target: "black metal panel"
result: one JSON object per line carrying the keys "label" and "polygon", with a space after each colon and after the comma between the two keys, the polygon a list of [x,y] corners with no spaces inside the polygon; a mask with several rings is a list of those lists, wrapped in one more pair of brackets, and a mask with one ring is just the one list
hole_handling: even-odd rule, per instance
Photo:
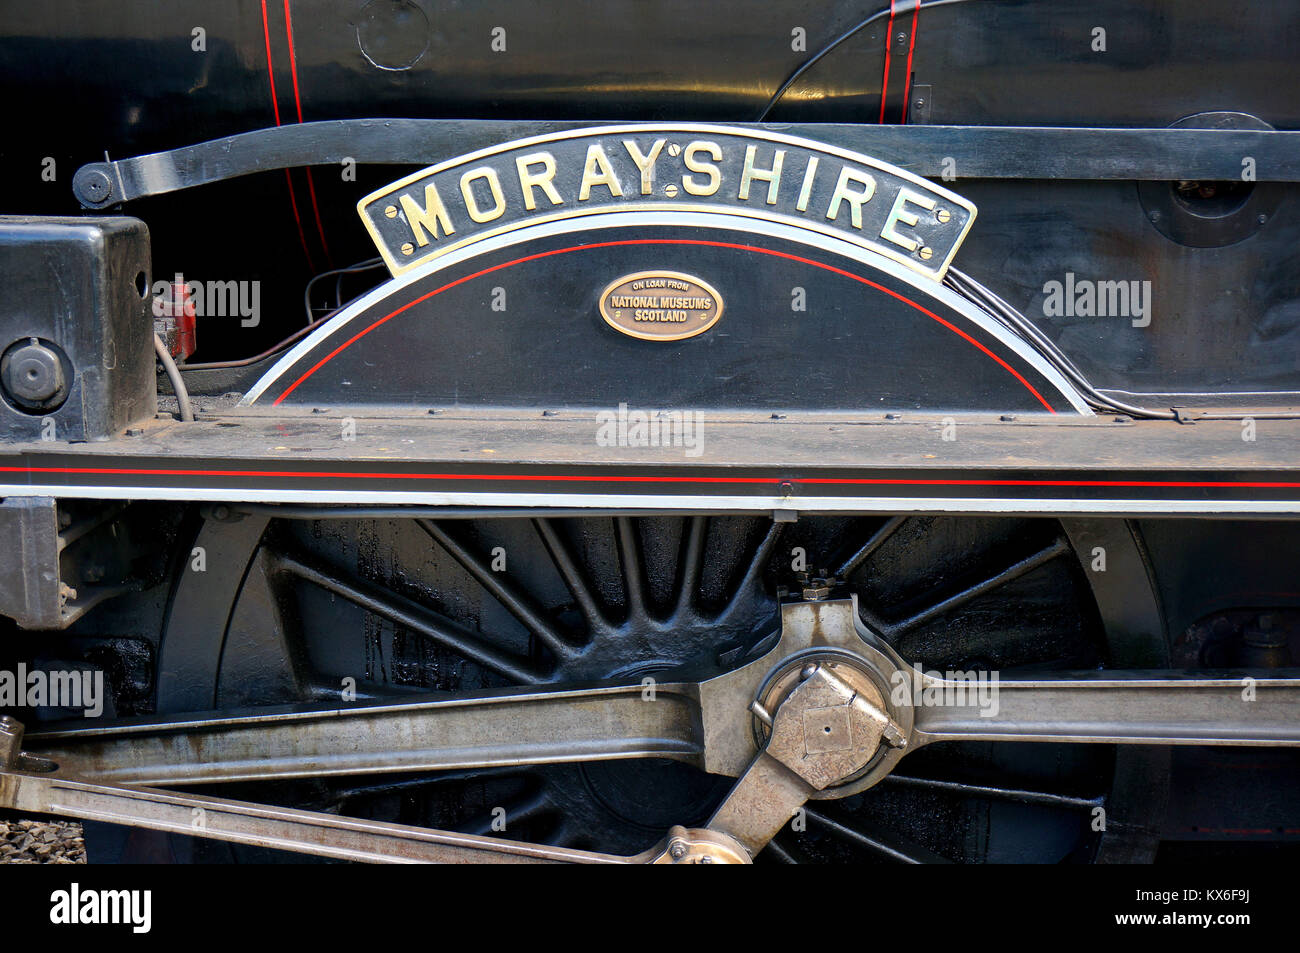
{"label": "black metal panel", "polygon": [[[146,0],[92,6],[56,0],[7,10],[0,32],[0,79],[13,131],[0,158],[0,209],[11,212],[72,213],[71,175],[78,166],[111,155],[135,155],[280,124],[377,115],[566,120],[756,120],[780,85],[821,50],[871,15],[886,11],[802,74],[769,115],[776,121],[879,122],[889,4],[682,3],[529,4],[448,0],[297,0],[286,5],[251,0],[223,4]],[[1212,0],[990,2],[921,5],[905,57],[890,60],[929,95],[925,111],[909,106],[909,122],[1162,127],[1205,109],[1238,109],[1284,130],[1300,126],[1296,89],[1297,5],[1262,4],[1230,12]],[[265,281],[265,320],[250,329],[201,320],[199,361],[248,356],[293,331],[302,286],[313,273],[372,254],[351,207],[367,191],[394,177],[390,171],[361,169],[353,182],[335,168],[279,173],[140,204],[159,250],[158,274]],[[1097,220],[1060,186],[1008,189],[997,200],[1025,227],[998,237],[987,229],[997,209],[977,196],[984,213],[967,247],[987,246],[988,270],[964,259],[961,267],[992,284],[1006,265],[1025,271],[1031,289],[1063,270],[1055,248],[1104,245],[1118,218],[1143,214],[1135,197]],[[1288,340],[1292,298],[1284,275],[1259,275],[1278,294],[1233,296],[1230,328],[1219,323],[1223,308],[1185,275],[1217,267],[1218,259],[1192,257],[1158,278],[1171,299],[1188,290],[1173,313],[1197,325],[1188,342],[1211,335],[1234,355],[1252,348],[1251,340]],[[1164,346],[1138,359],[1126,343],[1112,356],[1108,334],[1088,334],[1089,359],[1116,372],[1106,384],[1137,390],[1192,388],[1200,363],[1190,349]],[[1300,370],[1274,357],[1267,365],[1236,361],[1233,388],[1300,387]],[[1237,251],[1281,269],[1296,241],[1292,228],[1271,221]],[[1163,262],[1182,252],[1150,226],[1119,252],[1144,262]],[[506,50],[492,50],[492,29],[506,29]],[[957,188],[965,193],[968,170],[957,156]],[[1093,49],[1097,28],[1106,30],[1106,50]]]}
{"label": "black metal panel", "polygon": [[[1300,246],[1300,188],[1278,184],[1282,194],[1276,212],[1252,238],[1218,248],[1192,248],[1165,237],[1147,218],[1134,183],[1058,182],[1028,202],[1025,186],[982,180],[957,182],[953,185],[980,208],[979,220],[954,264],[995,290],[1051,336],[1097,387],[1140,392],[1168,392],[1300,390],[1300,287],[1297,283],[1295,249]],[[1150,281],[1149,325],[1129,314],[1047,315],[1047,282],[1066,282],[1068,273],[1083,281]]]}
{"label": "black metal panel", "polygon": [[[902,410],[1076,413],[1054,385],[1009,347],[950,306],[901,280],[851,258],[777,238],[721,229],[644,226],[579,230],[482,254],[424,277],[372,303],[337,330],[326,326],[316,333],[320,342],[280,370],[257,403],[330,404],[459,407],[572,408],[661,410],[871,411]],[[641,340],[616,331],[603,321],[597,305],[602,289],[622,276],[660,268],[697,277],[718,290],[725,306],[718,324],[697,337],[676,341]]]}
{"label": "black metal panel", "polygon": [[[0,349],[4,352],[0,391],[0,427],[5,438],[71,441],[105,439],[133,422],[153,416],[157,408],[149,292],[149,234],[143,222],[127,217],[76,219],[0,216]],[[25,393],[17,377],[30,375],[36,384],[47,373],[56,379],[38,393]]]}

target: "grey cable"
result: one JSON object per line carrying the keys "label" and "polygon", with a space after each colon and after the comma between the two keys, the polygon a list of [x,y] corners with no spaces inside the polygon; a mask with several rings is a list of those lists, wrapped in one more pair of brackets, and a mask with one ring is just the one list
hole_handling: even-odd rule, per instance
{"label": "grey cable", "polygon": [[154,348],[157,358],[164,368],[178,401],[181,420],[187,422],[194,422],[194,417],[191,403],[188,392],[177,366],[161,337],[155,332],[154,337]]}

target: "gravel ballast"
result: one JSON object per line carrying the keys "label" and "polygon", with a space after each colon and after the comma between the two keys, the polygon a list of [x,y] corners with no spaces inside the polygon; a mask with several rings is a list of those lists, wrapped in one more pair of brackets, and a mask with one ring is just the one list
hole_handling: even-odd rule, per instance
{"label": "gravel ballast", "polygon": [[0,820],[0,863],[38,864],[42,863],[61,864],[86,863],[82,827],[79,823],[28,820],[6,821]]}

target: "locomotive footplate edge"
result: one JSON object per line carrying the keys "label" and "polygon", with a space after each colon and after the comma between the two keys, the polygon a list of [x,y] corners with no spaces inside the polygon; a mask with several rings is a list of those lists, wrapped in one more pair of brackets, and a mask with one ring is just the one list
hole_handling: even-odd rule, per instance
{"label": "locomotive footplate edge", "polygon": [[1238,420],[1202,420],[1191,426],[1167,421],[1004,421],[969,415],[890,420],[847,417],[732,418],[706,422],[696,447],[599,446],[593,415],[561,412],[539,417],[487,413],[353,418],[346,409],[316,408],[270,415],[253,412],[204,415],[195,423],[153,420],[114,440],[69,444],[33,442],[6,445],[0,453],[0,497],[61,497],[334,504],[396,504],[537,509],[724,510],[742,512],[981,512],[1217,515],[1300,513],[1300,421],[1251,419],[1252,433]]}

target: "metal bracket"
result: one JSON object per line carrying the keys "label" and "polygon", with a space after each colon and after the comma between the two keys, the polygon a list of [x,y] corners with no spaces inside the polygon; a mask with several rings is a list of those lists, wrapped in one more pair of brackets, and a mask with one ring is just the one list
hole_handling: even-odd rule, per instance
{"label": "metal bracket", "polygon": [[[933,125],[775,124],[729,123],[734,128],[778,131],[861,152],[924,177],[939,178],[954,171],[960,178],[1123,180],[1172,181],[1186,179],[1229,181],[1240,177],[1242,156],[1255,158],[1257,182],[1300,181],[1300,131],[952,126]],[[258,172],[313,165],[336,165],[348,157],[360,164],[427,165],[488,146],[568,129],[588,127],[593,123],[433,119],[353,119],[306,123],[268,128],[157,153],[82,166],[73,178],[73,192],[83,207],[95,209],[226,180]]]}

